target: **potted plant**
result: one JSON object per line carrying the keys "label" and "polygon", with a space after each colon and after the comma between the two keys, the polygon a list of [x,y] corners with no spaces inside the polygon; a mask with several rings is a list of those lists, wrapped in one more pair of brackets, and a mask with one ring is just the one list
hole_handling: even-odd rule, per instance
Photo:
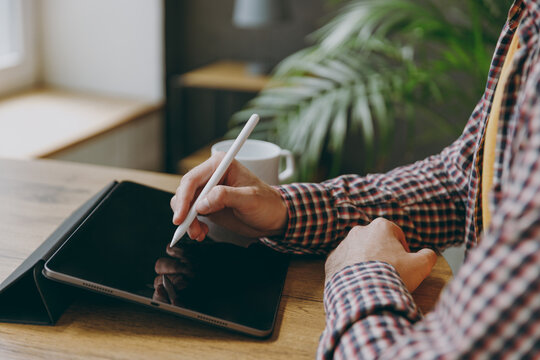
{"label": "potted plant", "polygon": [[[481,0],[460,0],[446,4],[433,0],[356,0],[347,2],[327,24],[311,35],[312,45],[284,59],[274,70],[271,83],[241,111],[232,117],[232,136],[252,112],[259,113],[263,120],[256,130],[257,137],[273,141],[290,150],[298,156],[299,180],[313,180],[319,177],[335,176],[341,172],[347,138],[353,137],[362,139],[364,171],[381,170],[389,154],[397,125],[403,121],[410,130],[420,118],[433,124],[436,132],[458,136],[465,122],[455,120],[456,109],[470,111],[483,91],[492,52],[511,1]],[[417,143],[422,139],[414,137],[407,144]],[[432,141],[432,134],[424,134]],[[325,172],[320,174],[321,164]]]}

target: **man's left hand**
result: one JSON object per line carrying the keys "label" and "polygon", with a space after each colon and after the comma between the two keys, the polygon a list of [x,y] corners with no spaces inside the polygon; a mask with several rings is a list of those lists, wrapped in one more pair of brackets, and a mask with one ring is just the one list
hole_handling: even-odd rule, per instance
{"label": "man's left hand", "polygon": [[332,276],[349,265],[369,261],[381,261],[392,265],[397,271],[410,292],[414,291],[429,274],[437,259],[436,253],[430,249],[423,249],[415,253],[411,253],[405,240],[405,235],[399,226],[383,218],[377,218],[366,226],[357,226],[351,229],[348,235],[328,257],[325,265],[326,283],[330,280]]}

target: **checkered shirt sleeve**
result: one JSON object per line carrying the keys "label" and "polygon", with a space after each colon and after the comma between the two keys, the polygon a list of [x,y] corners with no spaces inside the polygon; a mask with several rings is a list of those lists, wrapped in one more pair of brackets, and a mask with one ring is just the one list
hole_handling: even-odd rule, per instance
{"label": "checkered shirt sleeve", "polygon": [[[382,216],[402,226],[412,250],[427,246],[439,248],[466,241],[470,250],[463,266],[444,290],[434,311],[423,317],[394,268],[388,264],[376,261],[360,263],[342,269],[329,280],[325,288],[326,327],[320,340],[317,358],[408,359],[472,359],[481,358],[540,359],[540,60],[540,2],[536,0],[516,0],[496,51],[484,96],[473,113],[461,137],[439,155],[391,172],[363,177],[348,175],[319,184],[296,184],[278,187],[289,208],[289,222],[285,238],[268,238],[262,240],[280,250],[298,253],[328,253],[342,240],[353,226],[368,224],[374,217]],[[525,18],[521,23],[522,52],[527,51],[529,55],[518,59],[521,71],[509,85],[503,100],[501,122],[497,140],[496,179],[490,201],[493,206],[491,223],[475,248],[479,219],[475,201],[478,188],[478,164],[482,154],[480,144],[494,89],[507,44],[523,10]]]}
{"label": "checkered shirt sleeve", "polygon": [[278,187],[287,205],[289,221],[285,237],[277,237],[265,239],[268,244],[281,250],[302,253],[325,254],[332,250],[347,234],[353,226],[367,224],[377,217],[384,217],[398,224],[403,230],[411,248],[416,249],[427,246],[443,248],[463,241],[464,217],[464,201],[467,195],[458,184],[464,180],[464,173],[457,165],[457,157],[461,157],[460,150],[464,150],[462,138],[441,154],[409,166],[403,167],[386,174],[375,174],[362,177],[355,175],[346,175],[318,184],[299,183]]}

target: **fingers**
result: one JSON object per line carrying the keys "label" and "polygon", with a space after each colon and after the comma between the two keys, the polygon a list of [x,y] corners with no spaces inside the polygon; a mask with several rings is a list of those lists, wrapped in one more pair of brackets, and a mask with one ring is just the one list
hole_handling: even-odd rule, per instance
{"label": "fingers", "polygon": [[199,165],[183,176],[175,195],[171,200],[171,207],[174,212],[173,219],[174,224],[179,225],[185,218],[192,204],[201,188],[206,184],[214,172],[216,167],[221,161],[224,155],[223,153],[218,153],[203,163]]}
{"label": "fingers", "polygon": [[176,274],[172,275],[166,275],[173,286],[175,290],[182,290],[186,288],[189,284],[189,277],[185,275],[181,274]]}
{"label": "fingers", "polygon": [[405,235],[402,229],[398,225],[393,222],[381,217],[375,219],[367,226],[375,228],[377,232],[389,235],[398,239],[403,247],[407,252],[411,252],[406,239]]}
{"label": "fingers", "polygon": [[220,185],[213,188],[204,199],[201,199],[197,204],[197,212],[200,214],[205,215],[217,212],[226,208],[238,209],[252,203],[249,198],[256,196],[256,190],[251,187],[232,187]]}
{"label": "fingers", "polygon": [[199,241],[203,241],[206,236],[207,235],[209,230],[207,225],[195,219],[188,229],[188,235],[191,239]]}
{"label": "fingers", "polygon": [[155,268],[155,272],[158,274],[184,274],[188,275],[192,273],[189,264],[181,262],[176,259],[165,257],[164,258],[160,258],[156,261]]}
{"label": "fingers", "polygon": [[437,260],[437,255],[433,250],[425,248],[418,251],[419,252],[407,254],[407,260],[405,265],[408,269],[405,276],[401,276],[410,293],[414,291],[430,273]]}
{"label": "fingers", "polygon": [[420,271],[424,278],[428,276],[437,261],[437,255],[434,251],[430,249],[424,248],[415,253],[411,254]]}
{"label": "fingers", "polygon": [[154,289],[157,289],[161,284],[162,286],[163,281],[162,279],[162,275],[157,275],[154,280],[153,287],[154,285]]}
{"label": "fingers", "polygon": [[[157,284],[159,285],[155,285],[155,289],[154,293],[152,297],[153,300],[165,303],[170,303],[167,292],[162,284]],[[160,278],[161,281],[161,275],[159,278]]]}
{"label": "fingers", "polygon": [[155,277],[153,286],[155,290],[157,290],[162,287],[163,287],[164,279],[163,281],[163,276],[167,276],[169,280],[172,284],[176,290],[181,290],[186,288],[189,284],[190,277],[182,274],[175,274],[171,275],[159,275]]}

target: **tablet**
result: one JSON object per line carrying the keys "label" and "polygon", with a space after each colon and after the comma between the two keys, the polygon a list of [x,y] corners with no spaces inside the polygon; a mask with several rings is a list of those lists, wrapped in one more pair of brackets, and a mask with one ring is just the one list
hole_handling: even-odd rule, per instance
{"label": "tablet", "polygon": [[207,239],[202,242],[193,241],[186,236],[173,248],[168,247],[176,227],[171,222],[172,214],[169,203],[173,194],[131,182],[121,182],[112,190],[45,264],[44,275],[48,278],[81,287],[222,327],[259,337],[265,337],[272,334],[288,266],[288,257],[259,243],[244,247]]}

